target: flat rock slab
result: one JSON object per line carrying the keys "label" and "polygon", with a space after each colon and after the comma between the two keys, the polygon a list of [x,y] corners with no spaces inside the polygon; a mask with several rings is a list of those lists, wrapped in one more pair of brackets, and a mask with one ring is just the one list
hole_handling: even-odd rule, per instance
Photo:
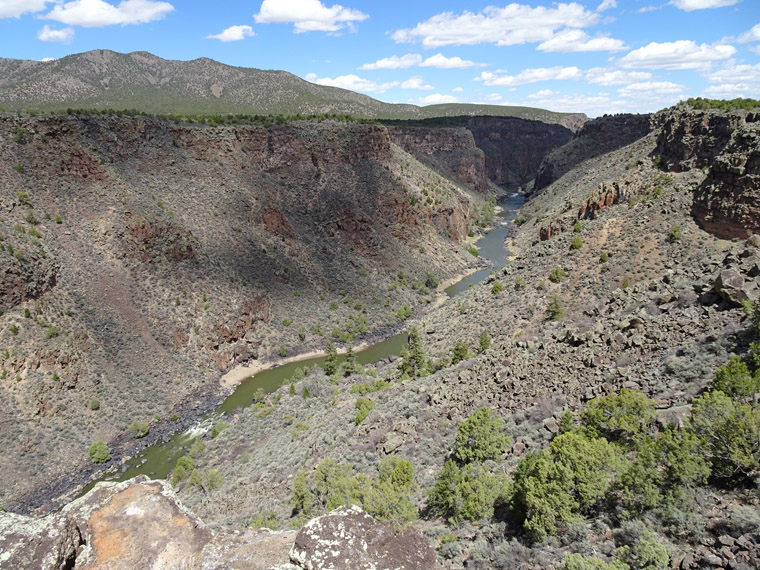
{"label": "flat rock slab", "polygon": [[290,553],[291,561],[305,570],[417,570],[438,569],[435,553],[427,541],[419,532],[412,530],[399,534],[389,525],[376,520],[357,506],[350,505],[339,508],[324,516],[311,520],[300,530]]}

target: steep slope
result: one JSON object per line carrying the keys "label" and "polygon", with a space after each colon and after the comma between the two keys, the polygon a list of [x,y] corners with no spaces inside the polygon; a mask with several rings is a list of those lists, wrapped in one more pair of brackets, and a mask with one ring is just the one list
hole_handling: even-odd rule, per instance
{"label": "steep slope", "polygon": [[[7,509],[28,493],[39,493],[27,506],[41,506],[40,495],[73,485],[67,473],[81,464],[80,478],[87,480],[87,446],[96,439],[111,442],[115,456],[189,423],[221,393],[218,378],[234,366],[325,347],[325,336],[335,335],[334,341],[357,342],[371,334],[388,334],[415,308],[435,300],[435,283],[465,270],[476,261],[464,248],[474,198],[394,145],[385,127],[352,123],[298,121],[281,125],[215,128],[178,124],[155,118],[57,115],[41,117],[0,117],[1,192],[0,330],[6,350],[0,357],[3,500]],[[134,421],[147,424],[151,434],[138,442],[127,428]]]}
{"label": "steep slope", "polygon": [[[296,476],[305,494],[304,477],[319,465],[328,486],[330,474],[363,473],[372,478],[384,457],[400,457],[412,462],[419,490],[412,496],[421,518],[415,524],[428,536],[445,568],[557,568],[568,553],[594,554],[609,561],[619,547],[634,547],[651,531],[669,566],[684,568],[755,567],[759,558],[757,487],[751,482],[690,487],[680,499],[637,514],[596,504],[593,518],[577,517],[542,543],[530,544],[515,511],[504,505],[470,523],[461,519],[451,523],[428,512],[430,491],[453,449],[458,425],[481,406],[490,406],[503,421],[513,445],[483,465],[487,473],[515,476],[515,466],[531,452],[545,448],[560,430],[565,410],[575,416],[593,398],[631,388],[654,399],[656,423],[663,429],[669,422],[682,427],[691,412],[691,400],[706,389],[716,370],[736,354],[743,355],[754,338],[739,301],[759,297],[760,240],[755,235],[745,242],[726,240],[702,230],[691,217],[696,191],[706,180],[707,172],[687,166],[677,172],[663,172],[658,155],[667,131],[660,128],[611,152],[597,151],[532,199],[521,211],[522,225],[515,230],[512,263],[485,282],[417,321],[426,358],[432,360],[431,374],[413,378],[400,373],[398,361],[380,363],[366,374],[332,378],[315,368],[290,391],[285,387],[233,418],[230,427],[207,444],[199,469],[217,469],[225,483],[210,494],[191,482],[180,484],[182,498],[205,520],[240,528],[264,515],[284,528],[294,515]],[[484,501],[492,485],[470,474],[462,485],[476,490],[462,510]],[[672,119],[688,126],[695,117],[687,113],[679,119],[666,114],[656,119],[659,126]],[[451,365],[457,342],[470,348],[463,360]],[[476,354],[482,331],[488,332],[492,345]],[[755,134],[743,132],[750,154],[759,142]],[[745,112],[728,117],[737,126],[748,120]],[[358,408],[370,410],[360,419]]]}
{"label": "steep slope", "polygon": [[49,62],[0,59],[0,107],[9,110],[37,109],[58,111],[69,108],[106,109],[136,109],[150,113],[177,113],[198,114],[221,113],[274,114],[318,114],[327,113],[379,118],[416,118],[467,115],[503,115],[570,125],[582,124],[586,115],[559,113],[524,107],[506,107],[494,105],[467,105],[457,104],[422,107],[400,104],[388,104],[347,90],[310,83],[284,71],[270,71],[228,66],[206,58],[189,61],[168,61],[146,52],[122,54],[106,50],[95,50]]}

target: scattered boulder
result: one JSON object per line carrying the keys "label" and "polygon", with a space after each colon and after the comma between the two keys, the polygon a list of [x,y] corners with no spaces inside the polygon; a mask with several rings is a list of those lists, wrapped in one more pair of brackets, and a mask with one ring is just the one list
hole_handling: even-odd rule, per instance
{"label": "scattered boulder", "polygon": [[305,570],[329,569],[336,570],[421,570],[438,568],[435,553],[426,540],[419,532],[412,530],[397,534],[390,525],[378,521],[354,504],[339,508],[324,516],[311,520],[299,532],[290,553],[291,561]]}

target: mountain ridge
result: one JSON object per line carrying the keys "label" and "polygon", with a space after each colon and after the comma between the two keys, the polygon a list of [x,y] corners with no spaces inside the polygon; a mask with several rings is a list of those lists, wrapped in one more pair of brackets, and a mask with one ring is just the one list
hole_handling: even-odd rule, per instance
{"label": "mountain ridge", "polygon": [[51,61],[41,62],[0,58],[0,108],[17,111],[30,108],[43,111],[60,110],[67,108],[133,108],[152,113],[219,113],[310,114],[333,113],[380,119],[419,119],[444,116],[477,115],[511,116],[565,125],[576,131],[587,118],[583,113],[559,113],[527,107],[451,103],[421,107],[409,104],[394,104],[382,102],[365,95],[340,88],[314,84],[283,70],[265,70],[227,65],[205,57],[187,61],[164,59],[144,51],[123,54],[109,50],[93,50]]}

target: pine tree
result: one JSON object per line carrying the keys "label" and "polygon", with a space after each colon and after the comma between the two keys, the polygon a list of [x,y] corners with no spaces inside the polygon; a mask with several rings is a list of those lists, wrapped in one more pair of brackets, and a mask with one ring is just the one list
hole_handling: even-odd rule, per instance
{"label": "pine tree", "polygon": [[338,367],[338,362],[337,351],[335,347],[331,341],[327,341],[326,350],[327,357],[323,364],[323,369],[325,373],[329,376],[336,374]]}

